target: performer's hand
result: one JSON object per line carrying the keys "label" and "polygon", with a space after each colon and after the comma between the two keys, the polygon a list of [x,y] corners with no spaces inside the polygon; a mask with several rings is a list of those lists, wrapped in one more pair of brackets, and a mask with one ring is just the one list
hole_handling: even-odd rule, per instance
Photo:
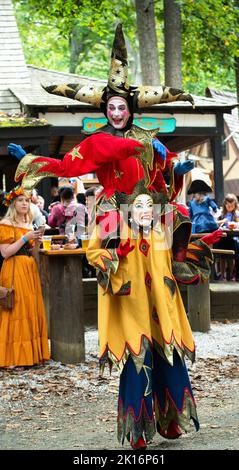
{"label": "performer's hand", "polygon": [[185,174],[194,168],[194,162],[191,160],[185,160],[187,161],[177,163],[174,169],[175,174],[179,175],[181,176]]}
{"label": "performer's hand", "polygon": [[8,146],[8,150],[10,154],[14,156],[19,160],[21,160],[26,154],[25,150],[20,146],[22,145],[13,144],[15,143],[10,143]]}
{"label": "performer's hand", "polygon": [[154,138],[153,140],[152,138],[152,144],[154,149],[158,152],[162,159],[163,160],[167,159],[166,158],[166,148],[158,139]]}
{"label": "performer's hand", "polygon": [[130,252],[134,250],[135,247],[134,246],[130,246],[130,241],[129,237],[125,243],[123,243],[121,242],[119,246],[116,250],[118,257],[126,257]]}
{"label": "performer's hand", "polygon": [[208,245],[209,245],[213,244],[219,241],[223,235],[223,231],[220,229],[219,229],[215,231],[209,234],[210,235],[206,235],[200,239],[202,240],[202,241]]}

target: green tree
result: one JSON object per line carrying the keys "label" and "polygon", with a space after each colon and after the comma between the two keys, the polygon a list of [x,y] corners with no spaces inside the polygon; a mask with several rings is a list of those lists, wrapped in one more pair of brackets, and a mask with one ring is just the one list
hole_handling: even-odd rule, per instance
{"label": "green tree", "polygon": [[[82,1],[72,0],[65,2],[58,0],[47,1],[29,0],[14,0],[15,7],[18,24],[23,40],[24,51],[27,62],[36,65],[79,74],[101,78],[105,78],[108,71],[110,50],[114,35],[115,26],[118,21],[122,21],[127,40],[131,43],[132,52],[136,53],[137,48],[134,41],[135,29],[135,13],[132,0],[120,3],[116,0],[86,0]],[[62,50],[62,55],[57,53]]]}
{"label": "green tree", "polygon": [[[136,26],[136,10],[134,0],[125,0],[121,2],[114,0],[50,0],[14,0],[19,27],[23,40],[24,50],[27,62],[42,67],[71,72],[92,77],[106,78],[109,65],[109,56],[116,23],[120,20],[123,24],[129,54],[129,71],[134,73],[130,78],[131,83],[135,82],[135,78],[139,71],[138,62],[138,46]],[[238,44],[239,30],[239,0],[174,0],[179,6],[181,10],[182,34],[182,67],[183,87],[189,91],[202,94],[207,86],[232,90],[236,89],[235,71],[237,71],[237,84],[239,80],[238,64],[239,60],[239,48]],[[164,22],[163,2],[153,2],[156,19],[156,26],[161,66],[162,71],[164,58],[163,49],[163,26]],[[145,3],[144,0],[137,0],[138,3]],[[166,82],[163,78],[161,72],[161,81]],[[140,82],[147,82],[143,78]],[[148,0],[149,5],[153,3]]]}
{"label": "green tree", "polygon": [[195,91],[202,92],[206,86],[235,89],[235,66],[236,58],[239,57],[239,46],[238,42],[239,32],[239,13],[238,0],[177,0],[181,7],[183,31],[183,76],[184,86],[191,91]]}

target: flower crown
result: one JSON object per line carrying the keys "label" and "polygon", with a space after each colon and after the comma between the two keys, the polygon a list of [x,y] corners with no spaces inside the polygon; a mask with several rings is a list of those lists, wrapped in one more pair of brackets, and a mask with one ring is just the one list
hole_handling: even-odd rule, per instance
{"label": "flower crown", "polygon": [[20,186],[16,186],[18,187],[13,188],[10,192],[5,194],[3,201],[3,204],[8,207],[10,206],[10,205],[16,197],[17,197],[24,194],[24,189]]}

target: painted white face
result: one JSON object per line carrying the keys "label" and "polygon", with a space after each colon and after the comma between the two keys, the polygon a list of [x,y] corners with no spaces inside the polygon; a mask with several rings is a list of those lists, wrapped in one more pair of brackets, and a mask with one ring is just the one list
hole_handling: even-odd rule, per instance
{"label": "painted white face", "polygon": [[151,197],[149,195],[145,194],[140,194],[142,195],[137,196],[134,201],[132,207],[132,217],[135,223],[140,226],[146,227],[150,225],[153,219],[153,201]]}
{"label": "painted white face", "polygon": [[108,100],[107,105],[107,117],[110,124],[116,129],[123,129],[126,125],[130,115],[128,104],[126,100],[124,98],[120,97],[113,97]]}

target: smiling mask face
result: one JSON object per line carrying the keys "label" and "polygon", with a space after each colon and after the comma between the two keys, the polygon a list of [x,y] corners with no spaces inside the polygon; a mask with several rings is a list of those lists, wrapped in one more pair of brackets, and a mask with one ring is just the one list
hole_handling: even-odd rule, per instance
{"label": "smiling mask face", "polygon": [[137,196],[132,205],[132,218],[135,223],[139,226],[146,227],[150,226],[153,219],[153,202],[152,198],[148,195],[147,194],[143,194],[138,196]]}

